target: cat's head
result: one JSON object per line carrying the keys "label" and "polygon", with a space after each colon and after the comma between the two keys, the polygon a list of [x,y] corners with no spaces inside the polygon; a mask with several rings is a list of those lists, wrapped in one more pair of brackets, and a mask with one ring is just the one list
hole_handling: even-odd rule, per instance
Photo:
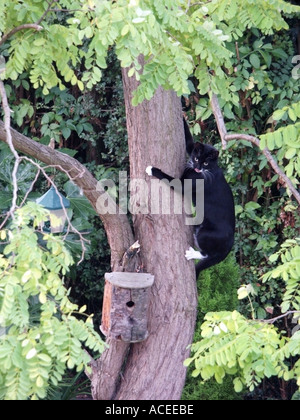
{"label": "cat's head", "polygon": [[200,143],[195,143],[194,148],[191,154],[189,162],[189,166],[193,168],[197,173],[199,173],[212,170],[217,167],[219,152],[212,146]]}

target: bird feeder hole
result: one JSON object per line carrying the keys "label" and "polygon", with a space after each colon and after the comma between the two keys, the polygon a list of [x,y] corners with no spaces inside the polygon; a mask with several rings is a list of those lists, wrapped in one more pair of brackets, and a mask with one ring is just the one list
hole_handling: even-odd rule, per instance
{"label": "bird feeder hole", "polygon": [[150,289],[154,282],[154,276],[147,273],[138,273],[114,272],[105,274],[105,284],[102,317],[101,330],[104,335],[108,337],[126,342],[133,343],[144,341],[148,336],[147,323],[148,325],[148,310],[150,298]]}

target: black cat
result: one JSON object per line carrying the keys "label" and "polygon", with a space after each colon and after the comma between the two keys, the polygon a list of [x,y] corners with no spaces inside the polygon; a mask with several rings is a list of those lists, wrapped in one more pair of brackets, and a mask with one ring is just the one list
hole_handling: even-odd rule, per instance
{"label": "black cat", "polygon": [[[196,273],[198,278],[200,271],[219,263],[224,260],[231,250],[234,242],[235,222],[235,214],[234,203],[232,193],[230,188],[224,177],[223,172],[218,165],[218,158],[219,152],[213,147],[209,145],[199,143],[195,143],[185,120],[184,124],[186,143],[186,150],[190,157],[185,170],[181,178],[182,185],[185,179],[192,179],[192,190],[193,203],[196,207],[196,179],[204,179],[204,218],[203,222],[195,227],[194,232],[194,237],[195,245],[200,251],[196,251],[191,247],[186,252],[185,256],[188,260],[192,259],[201,260],[196,266]],[[155,177],[161,180],[165,179],[170,182],[175,179],[164,173],[159,169],[149,166],[146,170],[147,174]]]}

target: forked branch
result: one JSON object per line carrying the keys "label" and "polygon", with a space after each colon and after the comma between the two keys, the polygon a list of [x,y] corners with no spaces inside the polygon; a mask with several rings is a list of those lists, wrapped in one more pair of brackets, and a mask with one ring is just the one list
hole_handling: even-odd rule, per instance
{"label": "forked branch", "polygon": [[[220,107],[218,99],[216,95],[212,95],[211,105],[217,124],[222,143],[222,149],[226,151],[227,142],[231,140],[245,140],[250,142],[260,149],[260,140],[255,136],[237,133],[232,134],[228,134],[226,128],[223,115]],[[266,158],[270,165],[273,169],[279,176],[294,197],[300,206],[300,195],[296,188],[290,179],[280,168],[275,159],[267,147],[261,151]]]}

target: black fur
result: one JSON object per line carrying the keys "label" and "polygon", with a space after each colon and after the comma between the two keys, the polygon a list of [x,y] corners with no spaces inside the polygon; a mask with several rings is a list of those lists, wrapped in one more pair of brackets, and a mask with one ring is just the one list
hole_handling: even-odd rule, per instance
{"label": "black fur", "polygon": [[[186,150],[190,157],[185,170],[181,178],[182,185],[185,179],[192,179],[193,191],[193,201],[195,206],[195,199],[196,195],[195,191],[197,179],[204,179],[204,219],[202,224],[195,226],[194,233],[195,244],[204,257],[196,266],[196,271],[197,277],[201,271],[218,263],[225,259],[231,250],[234,242],[235,222],[235,214],[234,203],[232,193],[230,188],[224,177],[223,172],[218,165],[218,158],[219,152],[213,147],[209,145],[199,143],[195,143],[185,120],[184,124],[186,143]],[[170,182],[174,179],[157,168],[152,168],[152,175],[159,179],[166,179]]]}

